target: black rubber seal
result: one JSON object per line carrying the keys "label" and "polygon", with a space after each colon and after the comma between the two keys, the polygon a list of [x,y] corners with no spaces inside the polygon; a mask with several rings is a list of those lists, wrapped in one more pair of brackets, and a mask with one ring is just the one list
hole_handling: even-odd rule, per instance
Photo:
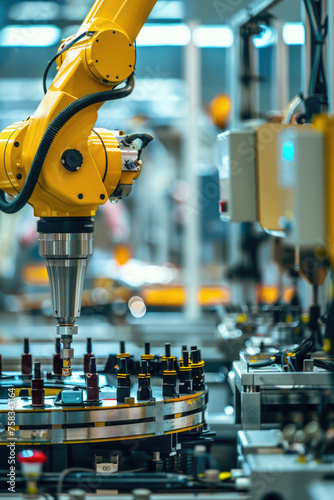
{"label": "black rubber seal", "polygon": [[44,218],[40,219],[37,223],[37,232],[47,234],[58,233],[94,233],[94,219],[89,217],[52,217],[50,218]]}

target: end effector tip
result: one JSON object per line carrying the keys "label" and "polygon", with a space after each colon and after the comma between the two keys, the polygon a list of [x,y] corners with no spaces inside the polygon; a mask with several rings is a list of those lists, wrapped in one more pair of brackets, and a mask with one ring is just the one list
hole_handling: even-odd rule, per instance
{"label": "end effector tip", "polygon": [[57,325],[57,333],[61,338],[62,349],[61,347],[60,355],[63,361],[62,375],[65,377],[70,377],[72,372],[71,367],[71,361],[74,356],[74,350],[72,346],[73,335],[77,334],[78,330],[77,325]]}

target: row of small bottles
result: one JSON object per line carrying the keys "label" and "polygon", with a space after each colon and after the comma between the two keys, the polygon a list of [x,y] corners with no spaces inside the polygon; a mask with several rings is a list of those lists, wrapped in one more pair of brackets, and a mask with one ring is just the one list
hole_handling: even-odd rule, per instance
{"label": "row of small bottles", "polygon": [[[151,367],[153,362],[157,361],[162,373],[162,395],[166,398],[176,398],[180,395],[191,394],[195,391],[205,390],[204,362],[201,358],[200,350],[195,346],[191,346],[190,354],[186,346],[182,346],[182,353],[179,360],[171,354],[171,344],[165,343],[165,354],[161,357],[154,356],[150,351],[150,342],[145,342],[145,353],[141,355],[138,383],[137,401],[154,400],[152,393],[151,380]],[[44,406],[44,381],[42,377],[40,363],[34,363],[34,376],[32,372],[32,357],[29,351],[29,339],[24,339],[24,352],[21,359],[22,378],[32,379],[32,406]],[[131,376],[129,368],[129,362],[132,358],[130,354],[126,352],[124,340],[120,344],[120,352],[116,357],[118,361],[117,372],[117,402],[124,403],[126,398],[130,398],[131,386]],[[95,355],[92,351],[92,338],[87,338],[87,351],[84,357],[84,368],[87,390],[87,402],[99,401],[99,383]],[[56,338],[56,352],[53,357],[53,374],[56,378],[61,377],[62,369],[62,361],[60,357],[60,339]],[[179,378],[178,391],[177,382]]]}
{"label": "row of small bottles", "polygon": [[[162,365],[162,395],[166,398],[175,398],[181,395],[191,394],[195,391],[199,391],[204,390],[205,386],[204,362],[201,358],[200,350],[196,346],[192,346],[190,356],[186,346],[182,346],[182,354],[179,360],[179,367],[177,358],[171,355],[171,347],[169,343],[165,343],[165,356],[162,356],[160,361]],[[150,343],[145,343],[145,353],[141,356],[140,371],[138,374],[138,382],[137,401],[152,400],[150,364],[155,359],[154,355],[150,353]],[[118,385],[117,388],[117,401],[122,404],[128,396],[130,398],[131,383],[131,379],[128,366],[129,353],[125,353],[125,344],[121,341],[121,353],[117,356],[119,359],[119,366],[117,376]],[[177,380],[179,377],[179,385],[177,391]]]}

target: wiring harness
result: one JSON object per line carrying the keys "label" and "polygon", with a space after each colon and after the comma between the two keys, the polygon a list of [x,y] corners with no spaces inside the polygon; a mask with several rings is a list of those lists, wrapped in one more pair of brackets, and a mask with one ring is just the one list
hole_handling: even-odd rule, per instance
{"label": "wiring harness", "polygon": [[[268,367],[275,365],[281,365],[282,370],[296,372],[303,371],[303,364],[305,359],[310,359],[308,354],[312,351],[314,344],[313,340],[306,339],[292,351],[287,349],[278,352],[269,359],[258,362],[248,362],[248,367],[254,369]],[[334,372],[334,362],[317,359],[314,359],[314,365],[319,368],[332,372]]]}

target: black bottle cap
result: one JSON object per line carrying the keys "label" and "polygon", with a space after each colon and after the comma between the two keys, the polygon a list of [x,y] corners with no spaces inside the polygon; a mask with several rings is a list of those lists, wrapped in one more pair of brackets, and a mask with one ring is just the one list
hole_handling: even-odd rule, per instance
{"label": "black bottle cap", "polygon": [[165,355],[166,357],[170,357],[171,355],[171,344],[169,343],[165,343]]}
{"label": "black bottle cap", "polygon": [[150,354],[150,342],[145,342],[145,354],[148,355]]}
{"label": "black bottle cap", "polygon": [[87,353],[90,354],[92,353],[92,338],[87,338]]}
{"label": "black bottle cap", "polygon": [[126,342],[122,341],[120,343],[120,353],[123,354],[126,352],[125,349],[125,343]]}
{"label": "black bottle cap", "polygon": [[184,351],[183,354],[183,365],[186,367],[190,366],[189,365],[189,355],[188,351]]}
{"label": "black bottle cap", "polygon": [[24,354],[29,354],[29,338],[25,338],[24,341]]}
{"label": "black bottle cap", "polygon": [[191,355],[193,363],[197,364],[198,363],[201,361],[200,355],[200,351],[199,350],[196,350],[192,351]]}

